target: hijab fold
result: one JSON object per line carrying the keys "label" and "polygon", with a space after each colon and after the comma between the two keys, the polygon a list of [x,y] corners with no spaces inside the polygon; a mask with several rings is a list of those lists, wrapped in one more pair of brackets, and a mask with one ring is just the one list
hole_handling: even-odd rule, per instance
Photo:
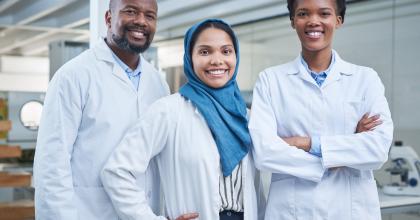
{"label": "hijab fold", "polygon": [[220,23],[225,25],[229,28],[231,28],[228,24],[221,20],[217,19],[208,19],[194,25],[187,31],[184,41],[184,71],[188,81],[180,90],[181,95],[192,102],[203,116],[207,123],[215,141],[219,152],[222,171],[224,176],[229,176],[234,169],[249,151],[251,144],[251,140],[247,125],[248,121],[245,103],[241,95],[236,81],[236,77],[239,65],[239,45],[236,36],[232,40],[234,45],[236,56],[236,67],[233,76],[223,87],[215,89],[208,86],[199,79],[193,69],[191,53],[190,55],[192,39],[199,28],[207,23]]}

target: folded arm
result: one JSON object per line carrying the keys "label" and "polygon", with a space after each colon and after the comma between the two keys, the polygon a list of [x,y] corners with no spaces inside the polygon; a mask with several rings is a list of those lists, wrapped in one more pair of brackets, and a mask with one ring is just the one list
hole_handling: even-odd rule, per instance
{"label": "folded arm", "polygon": [[253,94],[253,100],[249,125],[250,132],[253,142],[253,154],[256,167],[263,171],[286,174],[313,181],[320,181],[324,172],[320,158],[307,153],[304,151],[295,147],[291,147],[281,138],[277,134],[277,120],[274,113],[275,109],[273,109],[270,94],[268,91],[269,85],[267,78],[265,78],[264,74],[260,74],[259,80],[257,82]]}

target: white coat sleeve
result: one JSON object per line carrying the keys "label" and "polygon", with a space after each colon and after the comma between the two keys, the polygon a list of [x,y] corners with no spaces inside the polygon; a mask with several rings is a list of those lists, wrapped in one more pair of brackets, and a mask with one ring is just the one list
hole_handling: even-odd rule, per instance
{"label": "white coat sleeve", "polygon": [[271,97],[269,91],[269,83],[263,72],[260,75],[253,92],[253,96],[249,129],[252,138],[253,146],[253,154],[256,167],[262,171],[266,171],[276,173],[286,174],[305,179],[317,182],[321,181],[324,171],[320,158],[312,155],[302,150],[292,146],[290,146],[277,135],[277,120],[275,116],[273,107],[271,104]]}
{"label": "white coat sleeve", "polygon": [[74,198],[73,180],[70,162],[74,143],[76,139],[82,115],[82,108],[83,96],[79,82],[74,75],[62,72],[56,74],[49,86],[44,103],[40,125],[38,133],[34,165],[35,205],[36,219],[49,220],[70,220],[79,219]]}
{"label": "white coat sleeve", "polygon": [[371,69],[367,69],[370,71],[365,74],[368,86],[365,96],[365,110],[372,115],[379,114],[383,123],[371,131],[354,134],[330,136],[320,136],[321,144],[323,166],[327,168],[344,166],[362,170],[371,170],[378,169],[387,161],[389,149],[392,142],[393,134],[393,124],[388,104],[384,94],[384,87],[380,79],[375,71]]}
{"label": "white coat sleeve", "polygon": [[101,179],[105,189],[109,196],[117,213],[122,220],[167,220],[162,216],[156,216],[148,204],[145,193],[145,189],[136,184],[136,178],[141,175],[144,175],[151,159],[164,149],[171,123],[169,121],[167,108],[162,100],[159,100],[151,105],[143,117],[130,129],[107,161],[101,173]]}

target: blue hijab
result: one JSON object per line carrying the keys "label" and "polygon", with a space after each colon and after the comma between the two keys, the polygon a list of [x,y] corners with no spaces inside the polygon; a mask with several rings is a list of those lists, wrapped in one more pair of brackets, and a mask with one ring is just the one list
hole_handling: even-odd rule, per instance
{"label": "blue hijab", "polygon": [[188,81],[180,90],[181,95],[192,102],[198,109],[205,119],[211,131],[217,146],[220,157],[223,175],[228,177],[234,169],[249,151],[251,144],[251,140],[247,124],[247,115],[245,103],[241,95],[236,81],[236,77],[239,65],[239,46],[236,36],[232,39],[236,54],[236,66],[235,71],[231,79],[223,87],[215,89],[208,86],[199,79],[193,70],[192,59],[190,52],[192,48],[191,41],[199,27],[210,22],[225,24],[228,28],[232,28],[223,21],[218,19],[208,19],[194,25],[187,31],[184,41],[184,71]]}

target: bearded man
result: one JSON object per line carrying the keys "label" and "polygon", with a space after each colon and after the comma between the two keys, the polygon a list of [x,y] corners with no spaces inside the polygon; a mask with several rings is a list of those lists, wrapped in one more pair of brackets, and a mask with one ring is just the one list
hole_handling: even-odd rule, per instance
{"label": "bearded man", "polygon": [[[143,113],[151,103],[170,93],[167,84],[163,81],[154,67],[143,58],[140,54],[147,50],[153,39],[156,30],[157,10],[157,0],[110,0],[109,10],[105,14],[108,35],[94,47],[82,53],[62,66],[56,73],[49,85],[45,100],[38,136],[34,166],[35,200],[36,219],[49,220],[118,220],[109,198],[105,192],[99,174],[110,154],[130,127]],[[145,195],[155,212],[159,206],[159,184],[153,180],[157,178],[156,165],[152,164],[144,177],[135,179],[137,183],[145,187]]]}

